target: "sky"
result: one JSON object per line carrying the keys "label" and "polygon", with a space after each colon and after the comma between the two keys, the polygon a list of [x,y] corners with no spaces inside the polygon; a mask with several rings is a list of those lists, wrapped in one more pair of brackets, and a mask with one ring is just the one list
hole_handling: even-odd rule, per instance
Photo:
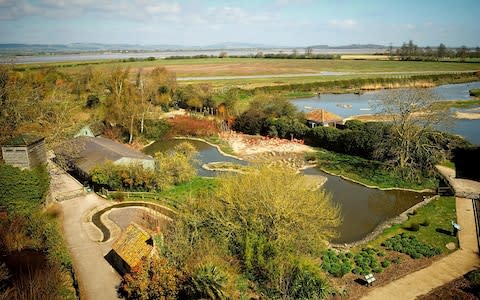
{"label": "sky", "polygon": [[281,46],[290,46],[367,44],[398,45],[410,40],[421,46],[436,46],[442,43],[452,47],[464,45],[471,47],[480,46],[479,0],[329,0],[246,0],[242,1],[198,0],[172,1],[152,0],[0,0],[0,43],[31,43],[50,44],[90,43],[197,46],[228,42],[237,42]]}

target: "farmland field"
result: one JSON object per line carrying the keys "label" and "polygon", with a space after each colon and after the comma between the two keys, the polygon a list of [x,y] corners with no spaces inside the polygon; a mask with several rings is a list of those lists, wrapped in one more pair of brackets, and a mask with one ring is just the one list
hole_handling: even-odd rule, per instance
{"label": "farmland field", "polygon": [[146,71],[158,67],[164,67],[176,73],[178,77],[238,76],[259,75],[298,74],[313,74],[323,72],[338,72],[360,74],[380,72],[408,73],[450,72],[480,70],[480,63],[470,62],[466,63],[456,62],[426,62],[404,61],[365,60],[323,59],[266,59],[244,58],[204,58],[200,59],[160,59],[153,61],[135,61],[131,62],[109,61],[83,62],[53,63],[22,65],[17,66],[23,68],[36,68],[44,66],[52,66],[59,67],[65,71],[70,71],[74,72],[80,67],[90,66],[95,69],[105,71],[115,66],[130,67],[133,72],[141,68]]}

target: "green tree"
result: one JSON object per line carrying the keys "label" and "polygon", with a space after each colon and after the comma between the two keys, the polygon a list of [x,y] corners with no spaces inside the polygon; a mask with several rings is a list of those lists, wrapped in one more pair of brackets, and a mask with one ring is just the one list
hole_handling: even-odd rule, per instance
{"label": "green tree", "polygon": [[322,190],[318,190],[301,175],[295,173],[294,169],[261,167],[251,173],[236,175],[229,174],[219,178],[219,186],[214,194],[185,204],[179,215],[180,227],[190,229],[186,239],[191,243],[209,235],[241,261],[244,269],[257,283],[277,293],[285,296],[289,294],[289,289],[292,278],[291,271],[297,263],[293,258],[299,255],[318,255],[326,246],[326,242],[337,235],[335,229],[340,223],[339,208],[332,204],[328,195]]}
{"label": "green tree", "polygon": [[438,46],[437,51],[437,57],[440,59],[446,57],[447,53],[447,49],[445,45],[442,43]]}

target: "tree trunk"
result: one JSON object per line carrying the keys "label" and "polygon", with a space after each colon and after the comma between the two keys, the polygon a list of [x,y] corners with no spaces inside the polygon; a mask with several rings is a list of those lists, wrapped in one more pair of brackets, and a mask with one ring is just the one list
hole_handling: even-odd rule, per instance
{"label": "tree trunk", "polygon": [[130,126],[129,135],[129,144],[131,144],[133,140],[133,131],[134,119],[132,115]]}

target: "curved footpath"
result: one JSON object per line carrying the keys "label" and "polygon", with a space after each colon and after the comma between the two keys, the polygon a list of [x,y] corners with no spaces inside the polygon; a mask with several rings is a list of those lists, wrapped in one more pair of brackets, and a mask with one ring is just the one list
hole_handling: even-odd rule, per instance
{"label": "curved footpath", "polygon": [[[102,233],[87,220],[87,216],[90,211],[96,207],[104,205],[110,202],[93,193],[80,196],[59,202],[63,213],[63,226],[65,239],[72,258],[76,275],[79,282],[81,299],[102,300],[118,299],[117,290],[121,278],[104,258],[107,253],[111,249],[111,245],[107,243],[101,244],[94,241],[101,239]],[[80,183],[51,163],[48,164],[51,172],[51,188],[53,197],[66,192],[83,188]]]}
{"label": "curved footpath", "polygon": [[[429,292],[435,288],[443,285],[457,278],[462,276],[470,271],[480,267],[480,261],[474,212],[473,201],[480,201],[459,197],[464,194],[462,190],[456,191],[456,205],[457,223],[461,226],[461,230],[458,236],[460,249],[449,255],[435,262],[428,267],[405,276],[384,286],[376,288],[362,298],[366,300],[377,299],[414,299]],[[451,186],[460,186],[464,187],[467,183],[469,194],[472,195],[480,193],[480,183],[472,181],[468,182],[454,178],[454,170],[440,168],[439,171],[443,176],[447,176],[454,184]]]}

